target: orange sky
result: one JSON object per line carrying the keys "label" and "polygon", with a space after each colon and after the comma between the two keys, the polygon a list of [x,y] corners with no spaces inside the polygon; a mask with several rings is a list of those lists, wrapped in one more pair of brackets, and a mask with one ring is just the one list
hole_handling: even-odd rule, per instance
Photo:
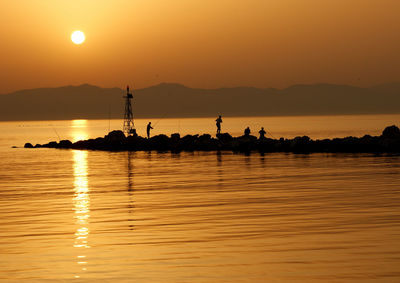
{"label": "orange sky", "polygon": [[[133,0],[0,0],[0,94],[20,89],[88,83],[104,87],[123,87],[128,83],[140,88],[163,82],[177,82],[193,87],[213,88],[230,86],[285,87],[295,84],[324,82],[367,86],[387,82],[400,81],[400,0]],[[88,40],[82,45],[74,45],[69,38],[73,30],[83,30]]]}

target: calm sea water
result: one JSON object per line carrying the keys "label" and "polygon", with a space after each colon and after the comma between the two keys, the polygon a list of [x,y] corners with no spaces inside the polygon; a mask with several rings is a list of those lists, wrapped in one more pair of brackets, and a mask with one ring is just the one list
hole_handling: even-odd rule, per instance
{"label": "calm sea water", "polygon": [[[74,121],[0,122],[0,279],[6,281],[74,280],[83,282],[100,280],[135,282],[400,282],[400,156],[361,154],[234,154],[230,152],[185,152],[178,154],[150,152],[111,152],[10,148],[14,145],[21,146],[26,142],[40,143],[66,138],[74,140],[105,135],[108,129],[121,128],[121,120]],[[288,137],[306,134],[314,138],[354,135],[379,134],[385,126],[398,123],[400,115],[372,116],[225,118],[222,129],[238,136],[247,125],[254,131],[263,125],[272,135]],[[154,134],[178,132],[182,134],[214,131],[214,118],[154,120]],[[136,124],[141,135],[148,120],[138,120]]]}

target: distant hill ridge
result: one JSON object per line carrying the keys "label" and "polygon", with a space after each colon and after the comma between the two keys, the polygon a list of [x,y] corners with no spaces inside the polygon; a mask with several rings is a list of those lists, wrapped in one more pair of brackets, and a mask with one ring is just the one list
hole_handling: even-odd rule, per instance
{"label": "distant hill ridge", "polygon": [[[238,87],[211,89],[201,89],[191,88],[175,83],[162,83],[150,87],[133,90],[134,97],[133,102],[134,116],[138,118],[153,117],[206,117],[220,115],[231,116],[306,115],[363,114],[385,114],[400,113],[400,83],[391,83],[365,88],[343,85],[328,84],[296,85],[283,89],[246,87]],[[112,118],[122,118],[124,107],[123,97],[125,90],[118,88],[103,88],[87,84],[76,86],[67,86],[52,88],[41,88],[17,91],[9,94],[0,95],[0,121],[10,120],[91,119]]]}

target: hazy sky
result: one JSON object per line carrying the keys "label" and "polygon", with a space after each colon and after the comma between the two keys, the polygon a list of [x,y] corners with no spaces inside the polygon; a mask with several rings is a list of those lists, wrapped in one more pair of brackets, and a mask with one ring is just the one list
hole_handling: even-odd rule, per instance
{"label": "hazy sky", "polygon": [[[0,94],[20,89],[88,83],[106,87],[123,87],[128,83],[140,88],[163,82],[177,82],[193,87],[213,88],[229,86],[284,87],[294,84],[324,82],[365,86],[400,80],[400,0],[91,0],[0,0]],[[83,45],[74,45],[69,38],[73,30],[82,30],[87,38]]]}

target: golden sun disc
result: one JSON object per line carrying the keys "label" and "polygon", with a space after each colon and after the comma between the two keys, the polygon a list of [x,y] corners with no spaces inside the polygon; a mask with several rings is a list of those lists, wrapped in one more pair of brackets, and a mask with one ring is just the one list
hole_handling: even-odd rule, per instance
{"label": "golden sun disc", "polygon": [[71,35],[71,39],[73,43],[78,45],[83,43],[85,40],[85,34],[81,31],[74,31]]}

